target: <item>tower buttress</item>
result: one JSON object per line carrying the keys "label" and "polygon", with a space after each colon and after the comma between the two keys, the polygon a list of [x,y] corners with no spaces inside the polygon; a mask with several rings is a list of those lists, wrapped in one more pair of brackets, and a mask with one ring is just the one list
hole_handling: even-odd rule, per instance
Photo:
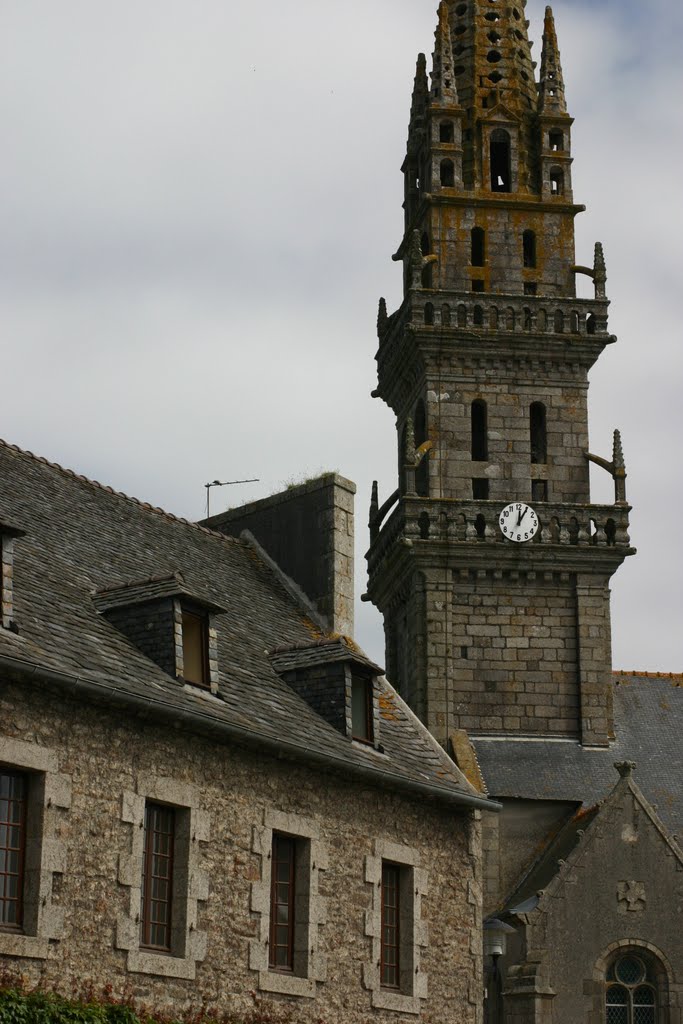
{"label": "tower buttress", "polygon": [[[608,744],[612,729],[609,579],[631,549],[621,467],[588,453],[588,372],[606,346],[617,340],[609,334],[605,261],[598,242],[591,267],[575,265],[573,217],[584,209],[572,200],[569,116],[552,11],[546,10],[539,86],[535,80],[523,0],[513,0],[506,6],[445,0],[439,5],[430,86],[423,54],[418,57],[405,162],[406,195],[404,233],[394,258],[403,262],[404,301],[392,315],[380,304],[377,390],[397,418],[398,490],[385,502],[373,494],[368,595],[384,615],[389,676],[442,743],[453,729],[499,734],[549,735],[599,745]],[[530,502],[540,526],[532,542],[516,544],[503,535],[498,524],[502,508],[512,502],[522,512]],[[620,477],[616,504],[598,507],[590,500],[589,459]],[[576,298],[575,274],[593,278],[594,298]]]}

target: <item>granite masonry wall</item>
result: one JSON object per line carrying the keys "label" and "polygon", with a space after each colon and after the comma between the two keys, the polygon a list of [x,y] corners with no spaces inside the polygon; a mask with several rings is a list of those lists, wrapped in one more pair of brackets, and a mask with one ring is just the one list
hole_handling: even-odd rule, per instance
{"label": "granite masonry wall", "polygon": [[[0,761],[48,773],[46,791],[58,796],[45,807],[51,839],[44,851],[43,874],[49,878],[51,919],[40,952],[24,955],[19,937],[0,932],[0,964],[14,967],[29,979],[69,992],[73,981],[112,985],[113,993],[181,1012],[204,1003],[239,1011],[252,1005],[251,990],[269,999],[293,1001],[297,1021],[354,1022],[408,1018],[420,1012],[425,1020],[479,1024],[482,981],[481,928],[481,844],[479,814],[399,795],[345,778],[156,724],[153,719],[73,702],[44,688],[0,681]],[[141,823],[146,798],[179,807],[178,841],[184,862],[174,957],[140,950],[137,943],[140,884]],[[307,976],[281,979],[267,968],[267,918],[270,836],[275,827],[310,841]],[[415,881],[414,994],[393,1002],[377,985],[377,866],[387,856],[406,864]]]}

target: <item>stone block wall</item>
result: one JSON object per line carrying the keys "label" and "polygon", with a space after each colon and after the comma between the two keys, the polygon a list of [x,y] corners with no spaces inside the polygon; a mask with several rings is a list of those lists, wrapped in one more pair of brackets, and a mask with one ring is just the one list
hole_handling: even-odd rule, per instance
{"label": "stone block wall", "polygon": [[548,579],[539,578],[534,574],[521,574],[521,579],[481,580],[466,573],[467,579],[457,578],[453,589],[453,696],[461,728],[485,732],[579,736],[580,726],[575,584],[571,581],[560,582],[559,574],[547,573]]}
{"label": "stone block wall", "polygon": [[[480,814],[442,806],[269,755],[155,724],[149,715],[143,723],[124,712],[72,702],[61,693],[0,681],[0,762],[16,737],[39,752],[49,751],[50,767],[69,788],[69,797],[50,809],[64,854],[51,865],[52,905],[62,924],[36,956],[7,955],[0,940],[0,964],[23,973],[30,984],[42,983],[68,993],[73,981],[111,984],[114,997],[124,996],[180,1014],[204,1003],[240,1013],[250,1010],[252,990],[268,999],[291,1000],[296,1021],[347,1024],[408,1019],[415,1014],[453,1024],[481,1024],[482,967]],[[187,890],[176,957],[137,950],[134,909],[139,893],[139,827],[145,798],[180,805],[190,846],[186,875]],[[291,831],[311,841],[311,968],[308,978],[293,978],[289,987],[268,971],[263,899],[270,873],[268,829]],[[383,1010],[377,997],[374,949],[375,883],[371,868],[384,848],[400,861],[404,848],[406,869],[419,875],[420,919],[416,934],[419,970],[413,994],[398,1008]]]}
{"label": "stone block wall", "polygon": [[355,484],[335,473],[330,473],[266,498],[212,517],[203,524],[211,528],[235,536],[247,529],[283,571],[296,582],[326,620],[333,631],[349,636],[353,635],[354,611],[354,506]]}
{"label": "stone block wall", "polygon": [[105,613],[106,619],[119,630],[143,653],[170,675],[175,678],[177,667],[176,635],[174,602],[171,597],[155,602],[112,608]]}
{"label": "stone block wall", "polygon": [[[548,502],[586,503],[590,500],[588,463],[583,454],[588,450],[587,384],[574,381],[548,383],[545,379],[537,384],[502,381],[499,367],[488,374],[479,373],[479,382],[474,386],[460,380],[442,380],[440,387],[429,386],[427,393],[427,428],[434,447],[429,459],[429,496],[472,500],[472,479],[488,479],[490,499],[499,501],[532,500],[532,480],[547,480]],[[487,403],[488,457],[487,461],[473,461],[471,445],[471,404],[479,398]],[[547,458],[546,463],[531,463],[530,408],[533,402],[542,402],[546,406]]]}
{"label": "stone block wall", "polygon": [[[568,297],[575,295],[574,275],[568,270],[575,262],[573,216],[565,211],[555,212],[458,205],[451,208],[440,205],[431,208],[429,225],[431,250],[440,257],[432,276],[434,288],[471,293],[473,280],[483,281],[485,293],[522,294],[524,283],[536,283],[538,294]],[[471,266],[471,230],[474,226],[485,230],[485,259],[483,268]],[[527,229],[536,232],[537,267],[524,268],[522,235]]]}

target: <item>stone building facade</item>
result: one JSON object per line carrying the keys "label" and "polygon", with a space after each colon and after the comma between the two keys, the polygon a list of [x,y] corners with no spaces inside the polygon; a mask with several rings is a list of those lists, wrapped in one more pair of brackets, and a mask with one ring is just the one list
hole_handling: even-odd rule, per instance
{"label": "stone building facade", "polygon": [[[238,539],[167,515],[0,443],[0,533],[3,539],[5,624],[0,634],[0,964],[34,984],[66,992],[89,983],[149,1007],[181,1014],[204,1005],[246,1014],[255,998],[289,1004],[298,1020],[339,1022],[420,1018],[481,1022],[483,988],[481,816],[499,808],[473,786],[353,641],[329,630],[316,604],[333,608],[339,575],[326,571],[349,530],[327,532],[329,560],[321,559],[323,587],[310,601],[249,533]],[[282,497],[312,517],[336,494],[337,481],[325,480]]]}

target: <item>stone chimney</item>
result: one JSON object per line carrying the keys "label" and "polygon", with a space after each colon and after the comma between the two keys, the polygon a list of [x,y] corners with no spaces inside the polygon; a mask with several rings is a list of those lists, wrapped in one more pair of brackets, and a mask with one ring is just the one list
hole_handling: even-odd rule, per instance
{"label": "stone chimney", "polygon": [[334,472],[289,488],[282,492],[211,517],[203,521],[202,525],[238,538],[243,530],[248,530],[284,573],[293,580],[313,603],[332,631],[352,637],[354,625],[354,498],[356,487],[352,482]]}

